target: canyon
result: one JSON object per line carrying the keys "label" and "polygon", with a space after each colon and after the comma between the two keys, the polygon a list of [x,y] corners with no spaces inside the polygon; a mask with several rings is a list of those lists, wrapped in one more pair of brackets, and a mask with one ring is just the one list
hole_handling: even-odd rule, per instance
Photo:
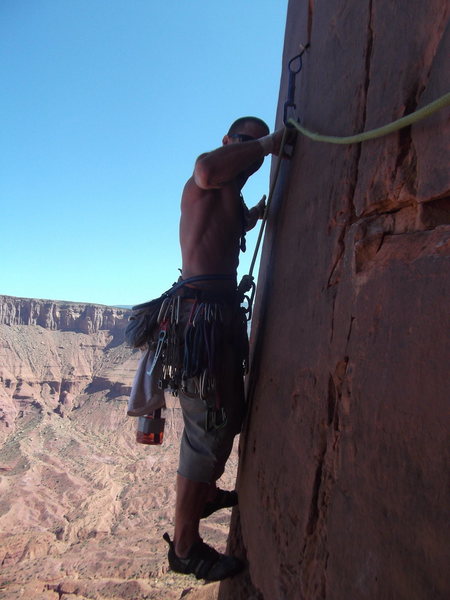
{"label": "canyon", "polygon": [[[135,442],[136,420],[126,416],[126,403],[141,351],[127,348],[123,340],[129,311],[112,307],[0,296],[0,587],[0,597],[5,599],[26,598],[49,600],[178,599],[184,590],[203,586],[194,579],[168,572],[167,547],[161,535],[173,529],[174,483],[178,459],[178,443],[182,428],[182,420],[177,400],[167,395],[165,439],[161,446],[145,446]],[[224,550],[231,511],[226,509],[205,520],[202,533],[208,542]],[[223,487],[233,486],[238,455],[235,450],[223,480]]]}

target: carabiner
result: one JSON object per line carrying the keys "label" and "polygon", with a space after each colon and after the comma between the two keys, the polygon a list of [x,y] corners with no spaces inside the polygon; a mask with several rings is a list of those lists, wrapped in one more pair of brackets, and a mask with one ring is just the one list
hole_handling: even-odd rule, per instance
{"label": "carabiner", "polygon": [[[288,108],[296,109],[295,96],[295,83],[296,75],[301,71],[302,67],[302,56],[305,51],[309,46],[309,43],[305,45],[306,46],[301,45],[301,50],[299,54],[295,56],[289,61],[288,66],[289,73],[288,86],[288,91],[287,98],[284,104],[284,108],[283,119],[284,125],[288,126],[287,120],[288,122],[287,114]],[[298,68],[296,69],[291,65],[298,59]]]}

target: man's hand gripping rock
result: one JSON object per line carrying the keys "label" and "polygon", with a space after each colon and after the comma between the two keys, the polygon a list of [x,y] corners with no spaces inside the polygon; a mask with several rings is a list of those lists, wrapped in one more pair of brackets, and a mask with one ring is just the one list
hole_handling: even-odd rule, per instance
{"label": "man's hand gripping rock", "polygon": [[[265,155],[272,154],[279,157],[281,151],[281,158],[291,159],[291,154],[286,151],[286,146],[293,147],[295,143],[297,132],[295,129],[282,127],[271,134],[260,138],[258,140],[262,147]],[[284,134],[285,138],[283,148],[281,148]]]}

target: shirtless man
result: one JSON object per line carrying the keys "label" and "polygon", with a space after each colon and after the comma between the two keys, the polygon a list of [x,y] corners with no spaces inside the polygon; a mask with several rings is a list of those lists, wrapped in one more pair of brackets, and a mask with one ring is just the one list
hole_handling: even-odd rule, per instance
{"label": "shirtless man", "polygon": [[[180,241],[182,253],[182,279],[213,274],[224,278],[189,285],[206,293],[236,294],[236,272],[239,260],[240,241],[245,230],[250,230],[263,215],[265,208],[264,199],[251,209],[246,209],[241,198],[241,190],[249,177],[261,167],[265,156],[279,153],[283,130],[270,134],[266,124],[256,117],[244,117],[234,122],[223,139],[222,147],[200,156],[196,162],[193,175],[184,186],[181,204]],[[199,417],[191,417],[189,413],[204,410],[201,400],[180,394],[180,401],[185,421],[185,427],[180,454],[180,466],[177,476],[174,540],[164,535],[169,545],[169,563],[173,571],[195,574],[199,578],[219,580],[233,575],[242,569],[243,563],[235,557],[220,554],[203,542],[199,534],[199,520],[217,510],[237,503],[237,493],[220,490],[216,487],[216,481],[220,476],[230,453],[234,436],[240,431],[244,410],[242,370],[233,358],[223,358],[225,376],[217,381],[216,392],[224,403],[228,423],[216,431],[208,432],[201,430]],[[211,468],[205,463],[211,461]]]}

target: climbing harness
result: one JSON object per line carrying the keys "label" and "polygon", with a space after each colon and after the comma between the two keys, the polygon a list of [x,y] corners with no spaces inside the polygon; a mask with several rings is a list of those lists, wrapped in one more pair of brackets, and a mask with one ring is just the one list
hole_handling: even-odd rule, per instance
{"label": "climbing harness", "polygon": [[[229,335],[225,328],[225,311],[240,310],[236,292],[220,292],[188,287],[188,284],[209,280],[235,280],[233,275],[218,274],[191,277],[176,283],[159,298],[150,302],[134,307],[129,326],[128,338],[129,343],[138,341],[141,348],[145,344],[151,348],[152,354],[150,363],[146,370],[146,375],[150,377],[158,372],[156,383],[159,389],[166,390],[176,397],[180,391],[198,396],[205,403],[205,431],[216,430],[225,426],[227,422],[227,415],[220,401],[219,392],[216,388],[216,376],[220,369],[220,358],[225,335]],[[240,339],[236,338],[236,347],[242,357],[242,365],[248,358],[248,349],[240,350]],[[183,299],[192,300],[192,306],[183,304]],[[158,363],[161,369],[154,369]]]}
{"label": "climbing harness", "polygon": [[[186,335],[192,337],[191,343],[184,348],[184,358],[182,354],[180,328],[181,297],[195,297],[195,291],[181,294],[180,290],[188,284],[208,280],[231,280],[235,277],[227,274],[196,276],[178,281],[158,298],[149,302],[133,307],[125,335],[128,344],[133,347],[141,348],[148,344],[153,350],[153,358],[145,374],[151,377],[159,360],[162,367],[162,376],[158,383],[159,389],[169,389],[173,395],[177,395],[180,388],[184,390],[187,378],[201,375],[205,369],[211,372],[215,369],[215,360],[214,349],[219,338],[220,329],[218,325],[222,322],[221,308],[218,303],[205,302],[198,305],[194,303],[195,313],[191,314],[188,329]],[[210,378],[203,377],[200,381],[199,393],[203,399],[211,387]]]}
{"label": "climbing harness", "polygon": [[[300,46],[301,50],[299,54],[295,56],[289,61],[288,66],[289,75],[288,84],[288,91],[287,98],[284,104],[283,118],[283,122],[286,127],[288,124],[288,118],[287,120],[288,109],[292,108],[294,111],[296,107],[295,98],[295,83],[297,74],[301,71],[302,67],[302,56],[305,51],[309,46],[309,43],[304,46],[302,45]],[[294,61],[298,61],[298,65],[296,69],[292,65],[296,62]]]}
{"label": "climbing harness", "polygon": [[148,302],[137,305],[132,307],[128,324],[125,330],[125,339],[128,345],[133,348],[140,348],[146,346],[149,340],[153,337],[155,328],[163,319],[163,313],[166,309],[168,300],[182,287],[196,282],[208,280],[231,280],[235,277],[227,274],[215,274],[209,275],[194,276],[186,279],[181,279],[159,297]]}

